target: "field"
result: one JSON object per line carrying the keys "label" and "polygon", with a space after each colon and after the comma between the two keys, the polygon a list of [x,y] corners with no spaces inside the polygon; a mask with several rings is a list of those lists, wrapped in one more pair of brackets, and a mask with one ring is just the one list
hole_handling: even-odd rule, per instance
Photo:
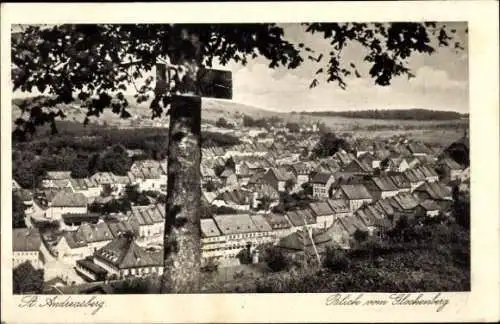
{"label": "field", "polygon": [[[447,145],[462,136],[465,128],[468,127],[468,120],[434,121],[362,119],[333,116],[316,116],[270,111],[226,100],[222,100],[203,98],[202,103],[202,117],[205,122],[214,122],[222,117],[230,121],[238,120],[245,115],[255,118],[266,118],[277,117],[282,119],[286,122],[311,123],[321,122],[337,134],[348,133],[363,138],[386,138],[395,135],[402,135],[430,143]],[[105,124],[110,126],[140,128],[145,127],[156,127],[168,125],[168,117],[152,121],[148,102],[136,105],[133,97],[127,98],[131,104],[130,112],[134,118],[127,120],[122,120],[110,111],[106,111],[99,119],[92,118],[91,123]],[[71,121],[83,122],[86,113],[81,109],[67,106],[63,108],[67,116],[66,120]],[[20,109],[13,104],[12,117],[14,121],[19,115]]]}

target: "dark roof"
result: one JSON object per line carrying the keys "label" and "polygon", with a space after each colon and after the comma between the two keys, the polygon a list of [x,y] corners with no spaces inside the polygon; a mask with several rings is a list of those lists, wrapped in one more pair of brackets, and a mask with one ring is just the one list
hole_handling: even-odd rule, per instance
{"label": "dark roof", "polygon": [[97,265],[93,262],[90,260],[86,259],[82,259],[76,261],[77,264],[82,266],[92,271],[93,273],[98,274],[107,274],[107,271],[103,268]]}
{"label": "dark roof", "polygon": [[160,266],[162,263],[161,253],[155,253],[146,251],[145,249],[136,244],[132,237],[125,235],[120,235],[105,246],[94,253],[94,257],[99,258],[111,264],[120,269],[151,266]]}
{"label": "dark roof", "polygon": [[309,205],[310,208],[316,216],[320,216],[331,215],[333,214],[333,211],[328,202],[324,201],[318,201],[316,202],[311,202]]}
{"label": "dark roof", "polygon": [[40,247],[41,243],[41,236],[39,231],[35,229],[21,228],[14,228],[12,233],[13,251],[15,252],[20,251],[18,252],[25,251],[38,251]]}
{"label": "dark roof", "polygon": [[264,216],[271,228],[275,230],[280,229],[286,229],[291,227],[290,223],[289,222],[285,216],[281,214],[269,214]]}
{"label": "dark roof", "polygon": [[368,191],[364,185],[358,184],[346,184],[340,186],[340,190],[346,195],[347,199],[352,200],[369,199],[373,199],[373,198]]}
{"label": "dark roof", "polygon": [[304,231],[298,231],[282,238],[277,245],[281,248],[298,251],[305,249],[303,248],[308,249],[308,247],[312,247],[313,241],[316,245],[323,244],[327,243],[331,241],[331,236],[326,235],[314,234],[313,232],[312,236],[313,240],[312,242],[311,237],[308,233],[304,233]]}
{"label": "dark roof", "polygon": [[316,222],[315,218],[314,217],[310,212],[310,211],[306,209],[301,209],[303,210],[290,211],[286,213],[287,218],[288,218],[293,225],[294,226],[298,227],[299,226],[303,226],[307,224],[315,224]]}
{"label": "dark roof", "polygon": [[330,207],[333,211],[335,213],[349,213],[350,211],[349,205],[347,201],[342,199],[330,199],[327,201]]}
{"label": "dark roof", "polygon": [[83,207],[87,206],[87,200],[86,196],[81,193],[75,193],[62,191],[58,193],[57,193],[51,202],[53,207]]}
{"label": "dark roof", "polygon": [[314,184],[314,183],[319,184],[323,184],[323,185],[327,184],[328,181],[332,175],[331,173],[323,172],[317,172],[312,178],[310,182]]}
{"label": "dark roof", "polygon": [[379,190],[384,191],[395,191],[399,189],[389,177],[374,177],[370,180],[376,185]]}

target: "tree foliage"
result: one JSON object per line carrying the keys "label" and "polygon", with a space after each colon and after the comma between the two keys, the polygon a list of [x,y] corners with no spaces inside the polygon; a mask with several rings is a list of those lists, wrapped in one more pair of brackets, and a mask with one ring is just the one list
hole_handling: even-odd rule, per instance
{"label": "tree foliage", "polygon": [[337,137],[335,133],[329,132],[321,135],[320,139],[316,145],[313,149],[312,153],[314,157],[318,158],[329,157],[333,155],[342,149],[348,152],[352,150],[349,144],[345,139]]}
{"label": "tree foliage", "polygon": [[28,260],[13,269],[13,294],[40,294],[42,291],[44,280],[44,269],[35,269],[32,264]]}
{"label": "tree foliage", "polygon": [[337,116],[341,117],[361,119],[399,120],[454,120],[463,118],[465,115],[457,112],[431,110],[425,109],[386,109],[384,110],[374,110],[352,111],[326,111],[304,112],[300,113],[304,115],[321,116],[333,117]]}
{"label": "tree foliage", "polygon": [[23,202],[21,198],[17,193],[13,192],[12,193],[12,224],[13,228],[24,228],[26,227],[25,220],[25,207]]}

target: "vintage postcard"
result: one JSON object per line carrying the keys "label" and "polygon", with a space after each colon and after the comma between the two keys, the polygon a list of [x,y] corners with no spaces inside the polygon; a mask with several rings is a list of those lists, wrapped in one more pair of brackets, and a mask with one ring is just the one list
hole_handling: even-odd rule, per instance
{"label": "vintage postcard", "polygon": [[1,93],[2,323],[206,322],[495,321],[500,319],[498,178],[498,3],[493,1],[331,2],[116,4],[4,4],[1,11]]}

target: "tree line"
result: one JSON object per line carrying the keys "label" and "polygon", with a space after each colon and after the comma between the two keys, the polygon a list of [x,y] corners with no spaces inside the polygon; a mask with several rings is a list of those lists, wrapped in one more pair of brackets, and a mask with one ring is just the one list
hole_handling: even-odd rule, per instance
{"label": "tree line", "polygon": [[419,120],[423,121],[436,120],[455,120],[464,118],[468,118],[468,114],[462,114],[457,112],[422,109],[390,109],[385,110],[379,109],[371,109],[373,110],[353,111],[330,111],[300,112],[300,114],[305,115],[328,117],[341,117],[363,119],[399,120]]}
{"label": "tree line", "polygon": [[[125,175],[134,161],[148,159],[161,160],[166,158],[168,139],[168,129],[158,128],[123,129],[96,127],[84,127],[77,123],[63,121],[58,124],[59,134],[45,136],[41,129],[28,141],[20,141],[13,139],[12,155],[13,167],[13,177],[23,188],[32,188],[38,186],[47,171],[70,171],[73,178],[85,178],[97,172],[112,172],[117,175]],[[203,132],[202,147],[211,147],[215,146],[226,147],[240,144],[239,139],[231,135],[213,132]],[[133,150],[142,150],[141,154],[130,157],[127,152],[128,149]]]}

